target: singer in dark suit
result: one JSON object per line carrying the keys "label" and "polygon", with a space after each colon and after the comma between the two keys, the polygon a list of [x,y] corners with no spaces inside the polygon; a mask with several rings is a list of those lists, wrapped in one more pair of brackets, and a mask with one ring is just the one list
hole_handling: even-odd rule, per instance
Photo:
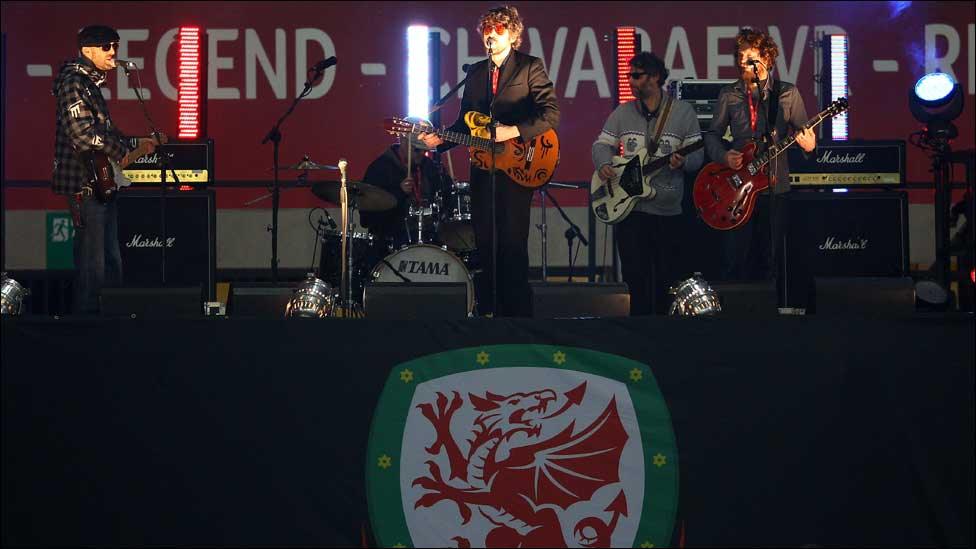
{"label": "singer in dark suit", "polygon": [[[527,141],[544,132],[559,127],[560,113],[554,88],[541,59],[517,51],[525,26],[515,7],[503,6],[489,10],[479,18],[478,27],[489,58],[471,66],[461,101],[458,119],[448,130],[465,133],[470,131],[463,119],[465,112],[474,111],[493,115],[496,122],[496,140],[500,142],[519,137]],[[493,313],[497,316],[530,316],[531,310],[528,271],[529,266],[527,245],[533,189],[520,186],[500,171],[496,172],[497,274],[497,311],[492,311],[492,255],[491,186],[488,171],[471,167],[472,218],[482,272],[475,279],[479,313],[484,314]],[[444,151],[453,146],[432,134],[421,134],[422,138],[428,146]]]}

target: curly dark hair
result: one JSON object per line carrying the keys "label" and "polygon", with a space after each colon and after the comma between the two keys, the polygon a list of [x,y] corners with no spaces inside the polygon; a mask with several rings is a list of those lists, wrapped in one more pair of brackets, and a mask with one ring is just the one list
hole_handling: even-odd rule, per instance
{"label": "curly dark hair", "polygon": [[501,24],[505,26],[512,36],[512,47],[516,49],[521,45],[524,26],[523,21],[516,7],[509,5],[504,5],[499,7],[493,8],[482,14],[479,18],[476,30],[481,34],[486,26]]}
{"label": "curly dark hair", "polygon": [[761,31],[753,29],[747,27],[740,30],[736,37],[736,48],[735,52],[737,64],[739,52],[744,49],[755,48],[759,51],[760,56],[764,62],[768,59],[770,66],[777,60],[779,52],[778,46],[769,36]]}
{"label": "curly dark hair", "polygon": [[659,75],[658,84],[663,86],[669,75],[669,72],[665,66],[664,62],[659,57],[652,53],[647,51],[642,51],[630,59],[629,65],[634,68],[639,69],[651,75]]}

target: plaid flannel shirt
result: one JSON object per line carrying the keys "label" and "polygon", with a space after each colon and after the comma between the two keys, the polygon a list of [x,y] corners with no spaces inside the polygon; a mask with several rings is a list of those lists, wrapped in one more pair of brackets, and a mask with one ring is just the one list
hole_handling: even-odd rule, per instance
{"label": "plaid flannel shirt", "polygon": [[108,108],[99,88],[105,81],[107,75],[95,67],[88,58],[80,57],[76,60],[64,62],[54,82],[52,92],[57,101],[55,151],[52,179],[52,190],[58,194],[73,194],[81,191],[82,186],[91,180],[91,175],[84,156],[91,152],[103,152],[118,162],[129,150],[126,139],[112,124]]}

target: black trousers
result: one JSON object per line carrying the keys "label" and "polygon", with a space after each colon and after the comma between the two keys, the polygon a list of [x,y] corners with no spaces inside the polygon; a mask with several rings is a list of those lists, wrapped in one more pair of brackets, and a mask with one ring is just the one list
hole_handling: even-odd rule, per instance
{"label": "black trousers", "polygon": [[[752,217],[747,223],[736,229],[724,232],[722,280],[776,280],[781,303],[783,294],[781,286],[783,278],[783,253],[784,239],[789,220],[789,206],[788,193],[773,195],[774,224],[770,224],[770,194],[758,196],[756,207]],[[773,239],[769,237],[772,229]]]}
{"label": "black trousers", "polygon": [[492,310],[492,237],[491,214],[491,186],[488,173],[482,170],[471,168],[472,219],[481,271],[474,278],[480,314],[495,313],[495,316],[507,316],[526,317],[531,315],[531,299],[528,281],[529,270],[528,247],[527,243],[530,223],[530,211],[533,189],[520,186],[500,172],[496,172],[496,220],[498,236],[497,259],[497,311]]}
{"label": "black trousers", "polygon": [[615,239],[620,256],[623,280],[627,283],[631,297],[631,316],[659,314],[667,314],[670,303],[668,289],[677,283],[681,273],[677,273],[674,268],[677,251],[682,242],[681,216],[661,216],[638,212],[633,212],[615,226]]}

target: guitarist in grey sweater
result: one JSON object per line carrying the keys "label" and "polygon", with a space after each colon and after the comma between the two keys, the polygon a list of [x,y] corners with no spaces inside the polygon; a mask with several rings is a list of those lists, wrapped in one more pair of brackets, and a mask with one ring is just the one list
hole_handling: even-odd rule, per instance
{"label": "guitarist in grey sweater", "polygon": [[662,88],[669,74],[662,60],[651,52],[641,52],[630,60],[630,85],[636,100],[618,106],[607,120],[591,151],[595,168],[604,180],[615,176],[610,166],[612,158],[622,150],[625,157],[631,157],[645,147],[650,159],[670,155],[668,165],[653,173],[644,173],[654,191],[647,198],[638,200],[631,213],[618,223],[615,238],[621,259],[623,277],[631,292],[631,315],[665,314],[667,310],[667,290],[680,274],[672,272],[668,259],[673,256],[679,242],[678,216],[682,213],[681,203],[684,190],[684,172],[696,172],[703,163],[703,152],[700,148],[685,157],[672,152],[701,139],[700,127],[693,109],[688,103],[672,101]]}

